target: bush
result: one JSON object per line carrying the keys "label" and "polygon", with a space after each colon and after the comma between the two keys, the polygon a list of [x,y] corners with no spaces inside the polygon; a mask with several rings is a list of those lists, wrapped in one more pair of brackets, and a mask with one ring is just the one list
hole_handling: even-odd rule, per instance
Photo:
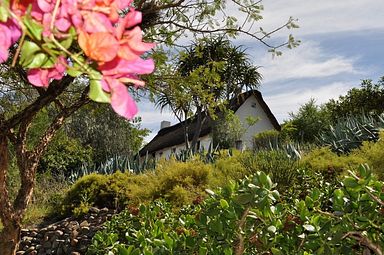
{"label": "bush", "polygon": [[[209,184],[211,180],[212,169],[212,165],[206,164],[196,159],[188,162],[178,162],[174,160],[164,161],[158,165],[155,174],[157,181],[157,188],[154,192],[154,197],[165,197],[169,199],[180,197],[175,194],[176,191],[180,191],[181,195],[182,201],[170,200],[178,205],[183,204],[187,202],[191,203],[194,199],[204,193],[204,189],[209,187]],[[173,195],[169,196],[171,192]],[[179,187],[176,190],[175,187]]]}
{"label": "bush", "polygon": [[265,173],[260,172],[237,183],[231,183],[217,192],[209,192],[211,196],[200,205],[188,206],[175,213],[169,204],[160,201],[136,208],[130,208],[108,222],[105,229],[95,235],[87,254],[211,254],[296,254],[300,255],[311,254],[381,254],[384,246],[384,235],[382,228],[384,221],[382,208],[384,193],[384,183],[377,181],[367,166],[360,166],[357,172],[351,172],[335,187],[327,185],[311,189],[303,199],[294,198],[288,202],[280,200],[279,193],[275,190],[271,180]]}
{"label": "bush", "polygon": [[330,173],[328,174],[334,173],[338,175],[350,169],[354,169],[361,164],[366,162],[365,158],[355,155],[337,155],[336,153],[332,152],[330,148],[326,147],[319,147],[321,148],[316,148],[311,151],[303,156],[301,161],[301,165],[314,171],[318,171],[324,173]]}
{"label": "bush", "polygon": [[380,180],[384,180],[384,168],[383,170],[384,162],[383,152],[384,150],[384,131],[381,131],[379,140],[376,142],[363,142],[362,146],[358,149],[353,151],[350,156],[360,157],[365,159],[368,164],[372,167],[372,171],[376,174],[377,174]]}
{"label": "bush", "polygon": [[213,165],[213,169],[212,174],[213,175],[212,182],[212,187],[220,187],[226,185],[229,181],[234,180],[239,180],[252,173],[252,170],[245,167],[242,162],[242,158],[244,158],[245,154],[248,154],[248,152],[241,153],[237,151],[235,151],[233,156],[229,157],[227,156],[223,156],[217,159]]}
{"label": "bush", "polygon": [[89,163],[92,158],[92,149],[88,146],[83,147],[77,139],[75,139],[66,137],[64,134],[60,134],[53,142],[41,160],[39,164],[38,171],[42,173],[45,172],[49,172],[55,175],[62,175],[69,176],[72,170],[79,168],[83,164]]}
{"label": "bush", "polygon": [[277,188],[282,192],[286,192],[288,187],[290,187],[295,181],[298,165],[298,161],[290,157],[285,151],[277,150],[264,150],[257,153],[248,153],[243,155],[242,159],[242,163],[249,173],[255,173],[258,171],[262,171],[270,175],[273,182],[277,183]]}
{"label": "bush", "polygon": [[278,144],[280,136],[280,132],[276,130],[268,130],[263,132],[262,132],[255,135],[253,139],[253,148],[258,151],[259,150],[272,147],[273,148]]}
{"label": "bush", "polygon": [[159,162],[158,166],[155,172],[148,172],[137,175],[126,173],[117,172],[111,175],[91,174],[80,178],[71,188],[66,194],[62,207],[64,214],[69,214],[74,211],[83,213],[87,211],[86,208],[92,206],[116,208],[124,208],[128,203],[133,204],[146,203],[158,198],[164,198],[178,206],[184,205],[192,202],[197,197],[202,196],[205,188],[209,187],[211,179],[212,166],[197,160],[186,162],[179,162],[171,160]]}

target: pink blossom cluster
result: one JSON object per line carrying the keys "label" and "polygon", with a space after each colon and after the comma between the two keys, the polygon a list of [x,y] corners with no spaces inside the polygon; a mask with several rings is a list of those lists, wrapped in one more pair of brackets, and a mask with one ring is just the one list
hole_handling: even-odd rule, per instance
{"label": "pink blossom cluster", "polygon": [[[137,112],[136,104],[129,94],[125,83],[132,84],[136,87],[144,85],[137,75],[151,73],[154,69],[154,63],[152,59],[142,59],[140,56],[155,46],[151,43],[142,42],[142,31],[138,25],[142,19],[142,15],[131,6],[132,0],[13,0],[11,4],[11,10],[17,17],[21,17],[27,13],[27,9],[31,8],[30,16],[43,27],[42,35],[45,38],[64,38],[71,27],[75,28],[77,35],[77,42],[87,58],[86,63],[96,62],[97,70],[102,76],[100,83],[102,90],[109,95],[112,108],[119,114],[127,118],[132,118]],[[57,57],[54,67],[47,68],[34,68],[28,70],[28,79],[34,86],[47,87],[52,79],[61,79],[68,67],[67,55]],[[8,57],[8,48],[19,39],[21,32],[20,25],[11,17],[5,22],[0,22],[0,61],[4,62]],[[121,9],[129,12],[124,16],[120,14]]]}

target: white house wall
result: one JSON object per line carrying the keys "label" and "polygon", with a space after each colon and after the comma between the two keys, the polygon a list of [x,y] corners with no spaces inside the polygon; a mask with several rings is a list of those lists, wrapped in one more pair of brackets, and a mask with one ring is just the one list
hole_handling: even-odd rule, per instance
{"label": "white house wall", "polygon": [[259,119],[255,125],[249,127],[245,133],[242,137],[243,144],[243,148],[252,148],[253,144],[253,136],[258,133],[268,130],[275,129],[267,115],[261,106],[258,102],[255,96],[250,96],[239,108],[235,113],[243,124],[246,129],[248,126],[246,120],[247,117],[251,116]]}
{"label": "white house wall", "polygon": [[[169,159],[173,151],[176,154],[180,153],[181,151],[186,149],[185,144],[186,143],[182,143],[171,147],[167,147],[163,149],[156,152],[155,157],[157,159],[164,158]],[[212,139],[210,135],[205,135],[207,136],[201,137],[199,138],[200,144],[200,149],[208,150],[211,143],[212,143]]]}

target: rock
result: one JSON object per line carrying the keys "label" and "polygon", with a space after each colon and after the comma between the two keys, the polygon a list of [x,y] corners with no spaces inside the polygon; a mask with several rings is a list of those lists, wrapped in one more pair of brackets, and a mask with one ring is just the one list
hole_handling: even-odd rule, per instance
{"label": "rock", "polygon": [[75,238],[73,239],[72,239],[70,243],[72,247],[77,245],[78,241],[79,240]]}
{"label": "rock", "polygon": [[79,223],[76,221],[70,221],[68,225],[68,228],[71,229],[78,229],[79,227]]}
{"label": "rock", "polygon": [[99,210],[101,211],[99,212],[103,213],[107,213],[109,210],[109,209],[105,207]]}
{"label": "rock", "polygon": [[56,230],[55,233],[56,236],[61,236],[65,233],[64,232],[60,230]]}
{"label": "rock", "polygon": [[83,235],[88,233],[90,229],[89,227],[85,226],[80,229],[80,233],[83,234]]}
{"label": "rock", "polygon": [[84,220],[84,221],[80,223],[80,227],[88,227],[90,224],[89,225],[88,221]]}
{"label": "rock", "polygon": [[58,255],[76,255],[85,254],[86,250],[87,250],[92,238],[97,231],[103,228],[103,223],[109,218],[113,216],[114,211],[110,210],[107,208],[99,209],[94,207],[89,210],[88,216],[86,214],[81,223],[77,221],[73,217],[69,217],[60,221],[40,229],[23,229],[21,232],[20,250],[15,255],[47,255],[51,254]]}
{"label": "rock", "polygon": [[73,230],[71,234],[72,239],[73,238],[76,238],[78,236],[79,232],[77,230]]}
{"label": "rock", "polygon": [[89,210],[89,212],[97,214],[100,212],[100,209],[99,209],[95,207],[91,207]]}
{"label": "rock", "polygon": [[33,246],[29,247],[26,251],[26,253],[29,253],[35,250],[35,248],[36,247]]}

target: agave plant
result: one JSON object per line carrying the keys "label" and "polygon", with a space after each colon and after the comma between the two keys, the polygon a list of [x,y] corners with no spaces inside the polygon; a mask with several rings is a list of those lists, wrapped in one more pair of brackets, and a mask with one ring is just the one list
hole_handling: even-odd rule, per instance
{"label": "agave plant", "polygon": [[72,170],[70,175],[68,178],[69,182],[74,183],[78,179],[83,176],[88,175],[92,173],[107,174],[105,175],[112,174],[117,171],[125,172],[129,172],[137,174],[150,169],[154,169],[156,163],[154,159],[148,157],[148,155],[142,158],[138,154],[132,157],[128,156],[115,155],[103,162],[99,164],[95,164],[91,165],[87,164],[83,164],[80,168]]}
{"label": "agave plant", "polygon": [[355,116],[349,116],[344,119],[342,119],[333,125],[332,125],[324,132],[320,134],[317,138],[319,145],[324,146],[329,146],[334,152],[339,153],[347,153],[354,149],[359,147],[363,141],[377,141],[379,138],[380,129],[381,131],[384,127],[384,114],[379,115],[367,114],[363,114]]}

